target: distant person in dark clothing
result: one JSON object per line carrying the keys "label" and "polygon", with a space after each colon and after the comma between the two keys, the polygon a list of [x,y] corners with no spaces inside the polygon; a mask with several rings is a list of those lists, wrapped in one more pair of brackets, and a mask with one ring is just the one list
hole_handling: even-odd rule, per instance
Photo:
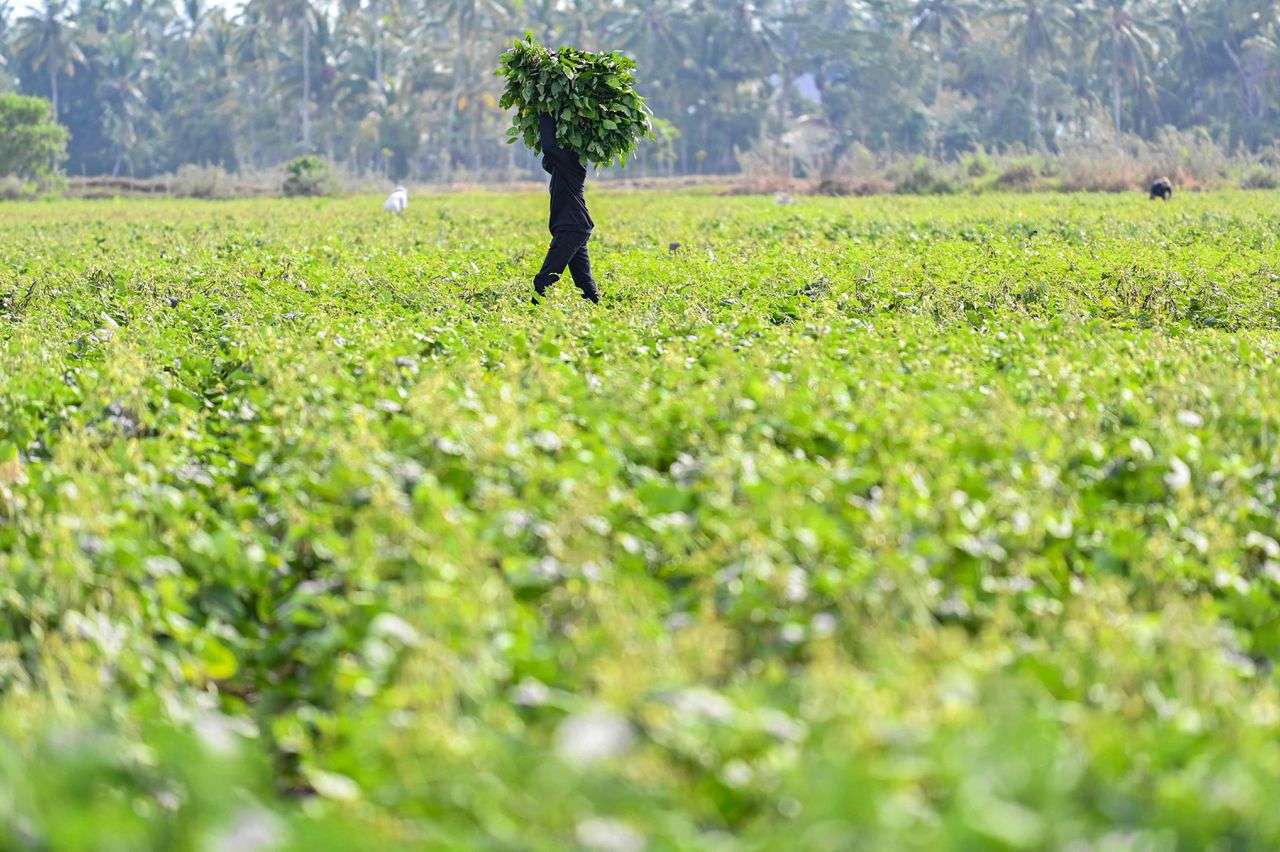
{"label": "distant person in dark clothing", "polygon": [[556,138],[556,123],[551,115],[544,113],[539,116],[539,127],[543,152],[543,167],[550,175],[550,216],[549,225],[552,241],[542,268],[534,279],[535,293],[533,303],[538,304],[549,286],[559,280],[566,267],[570,270],[575,284],[581,291],[584,298],[594,303],[599,303],[599,295],[592,275],[587,245],[594,226],[585,201],[586,170],[576,152],[560,147]]}

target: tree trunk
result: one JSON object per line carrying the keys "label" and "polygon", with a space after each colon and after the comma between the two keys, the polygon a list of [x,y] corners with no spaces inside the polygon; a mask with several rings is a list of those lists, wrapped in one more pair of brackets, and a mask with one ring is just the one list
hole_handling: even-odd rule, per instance
{"label": "tree trunk", "polygon": [[51,60],[49,60],[51,97],[51,103],[55,122],[59,122],[59,96],[58,92],[56,64]]}
{"label": "tree trunk", "polygon": [[1029,69],[1030,81],[1030,107],[1032,130],[1037,148],[1042,150],[1045,146],[1040,116],[1039,97],[1039,83],[1038,76],[1034,69]]}
{"label": "tree trunk", "polygon": [[941,100],[944,80],[944,71],[942,53],[942,34],[940,25],[936,42],[935,59],[935,87],[933,105],[935,108],[939,105]]}
{"label": "tree trunk", "polygon": [[1223,45],[1236,70],[1246,117],[1255,121],[1261,113],[1260,99],[1257,95],[1257,87],[1252,77],[1236,52],[1227,40],[1223,40]]}
{"label": "tree trunk", "polygon": [[476,174],[480,172],[482,164],[482,148],[479,137],[479,124],[474,119],[471,123],[471,139],[472,167]]}
{"label": "tree trunk", "polygon": [[372,9],[374,21],[374,78],[379,91],[382,87],[383,69],[382,17],[381,17],[379,0],[372,0]]}
{"label": "tree trunk", "polygon": [[1113,121],[1116,133],[1121,133],[1121,82],[1118,63],[1117,65],[1113,59],[1112,77],[1113,113]]}
{"label": "tree trunk", "polygon": [[1079,5],[1075,5],[1073,11],[1071,40],[1072,54],[1076,61],[1071,62],[1069,75],[1073,93],[1080,97],[1083,93],[1084,85],[1083,65],[1081,58],[1085,56],[1083,35],[1084,31],[1084,24],[1083,11]]}
{"label": "tree trunk", "polygon": [[779,120],[785,132],[786,122],[790,112],[790,91],[792,86],[790,66],[789,62],[782,73],[782,87],[779,102]]}
{"label": "tree trunk", "polygon": [[779,120],[785,133],[786,124],[790,111],[791,90],[794,82],[793,77],[793,64],[789,55],[783,65],[781,77],[782,85],[779,102]]}
{"label": "tree trunk", "polygon": [[304,16],[303,27],[303,76],[302,109],[303,143],[304,153],[310,154],[312,150],[310,118],[310,40],[309,23]]}
{"label": "tree trunk", "polygon": [[249,124],[249,158],[251,166],[256,168],[260,160],[257,126],[260,103],[259,85],[256,68],[255,68],[251,90],[251,101],[250,106],[251,112]]}
{"label": "tree trunk", "polygon": [[455,58],[454,80],[452,84],[446,129],[444,151],[444,165],[445,182],[451,181],[452,173],[454,134],[458,117],[459,109],[458,103],[460,98],[465,60],[465,55],[467,31],[465,24],[459,22],[459,39],[458,48]]}
{"label": "tree trunk", "polygon": [[944,70],[942,53],[943,47],[943,28],[941,19],[939,19],[936,32],[935,49],[935,88],[932,106],[934,117],[931,145],[931,156],[937,158],[939,151],[940,135],[940,125],[938,120],[937,111],[941,103],[944,78]]}

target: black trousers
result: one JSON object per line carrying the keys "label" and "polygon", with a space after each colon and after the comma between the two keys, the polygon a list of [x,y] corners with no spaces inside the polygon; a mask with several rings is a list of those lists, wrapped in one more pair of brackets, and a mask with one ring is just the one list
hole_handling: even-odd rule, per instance
{"label": "black trousers", "polygon": [[591,269],[590,259],[587,246],[590,233],[560,231],[553,234],[552,241],[541,269],[534,280],[536,303],[550,285],[558,281],[567,267],[584,298],[595,303],[600,300]]}

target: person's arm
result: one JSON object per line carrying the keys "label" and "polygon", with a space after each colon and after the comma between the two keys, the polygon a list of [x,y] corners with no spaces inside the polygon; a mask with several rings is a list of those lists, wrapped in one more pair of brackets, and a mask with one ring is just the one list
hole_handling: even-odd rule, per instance
{"label": "person's arm", "polygon": [[577,168],[581,168],[580,158],[576,153],[560,146],[556,140],[557,130],[555,119],[549,113],[540,113],[539,118],[539,126],[543,156],[556,165]]}

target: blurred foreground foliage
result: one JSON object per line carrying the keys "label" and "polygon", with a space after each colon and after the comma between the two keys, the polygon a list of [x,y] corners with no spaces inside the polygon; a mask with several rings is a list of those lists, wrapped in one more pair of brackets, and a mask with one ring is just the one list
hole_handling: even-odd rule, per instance
{"label": "blurred foreground foliage", "polygon": [[398,221],[371,215],[379,201],[61,203],[1,211],[0,324],[0,847],[33,849],[502,847],[555,848],[1272,848],[1280,842],[1280,689],[1272,662],[1280,655],[1278,327],[1280,199],[1256,194],[1200,195],[1157,206],[1140,197],[805,200],[784,209],[767,200],[600,194],[596,254],[606,303],[594,310],[564,287],[539,311],[524,304],[541,248],[544,196],[426,197]]}

